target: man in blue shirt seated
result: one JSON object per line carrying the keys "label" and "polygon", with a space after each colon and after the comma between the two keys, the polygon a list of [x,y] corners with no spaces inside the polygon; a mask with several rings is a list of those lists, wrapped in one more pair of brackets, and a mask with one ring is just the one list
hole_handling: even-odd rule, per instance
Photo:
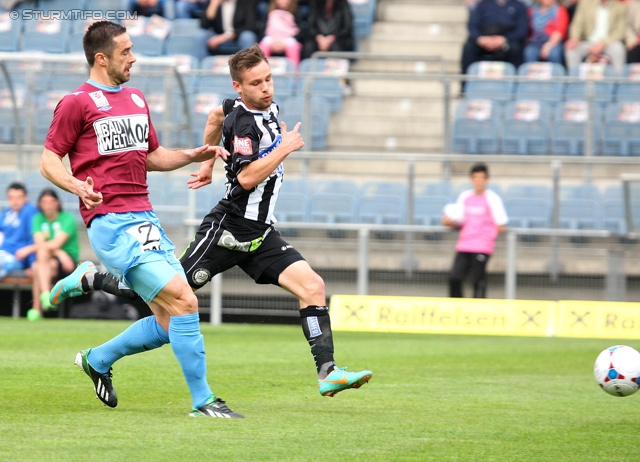
{"label": "man in blue shirt seated", "polygon": [[11,271],[29,269],[34,259],[35,250],[31,230],[32,218],[39,210],[28,201],[27,191],[23,184],[15,182],[9,185],[7,189],[7,199],[10,205],[0,213],[0,232],[3,237],[0,247],[0,279],[4,278]]}

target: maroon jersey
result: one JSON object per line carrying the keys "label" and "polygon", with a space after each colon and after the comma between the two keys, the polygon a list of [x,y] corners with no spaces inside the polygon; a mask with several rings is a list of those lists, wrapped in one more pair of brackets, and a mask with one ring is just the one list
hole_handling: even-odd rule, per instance
{"label": "maroon jersey", "polygon": [[88,210],[80,201],[80,211],[84,221],[88,225],[94,216],[114,212],[126,212],[149,211],[152,207],[149,201],[146,179],[146,166],[147,154],[156,150],[160,146],[150,118],[148,106],[141,92],[135,88],[121,87],[113,92],[86,82],[72,93],[63,97],[56,107],[51,125],[44,146],[61,157],[68,153],[73,176],[83,181],[89,176],[95,181],[94,190],[103,194],[103,203],[94,210]]}

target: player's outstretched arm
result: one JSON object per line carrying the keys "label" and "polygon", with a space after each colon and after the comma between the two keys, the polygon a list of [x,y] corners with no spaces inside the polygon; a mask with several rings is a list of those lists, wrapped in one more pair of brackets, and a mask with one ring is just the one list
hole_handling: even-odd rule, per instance
{"label": "player's outstretched arm", "polygon": [[175,170],[195,162],[201,162],[220,157],[226,160],[228,153],[222,146],[214,146],[204,145],[197,148],[180,150],[169,150],[161,146],[152,152],[148,153],[147,158],[147,171],[168,171]]}
{"label": "player's outstretched arm", "polygon": [[282,140],[279,146],[268,155],[252,162],[242,168],[238,176],[238,180],[244,189],[248,190],[256,186],[266,179],[281,162],[291,153],[298,150],[305,145],[299,130],[301,124],[299,121],[291,131],[287,131],[287,127],[285,122],[281,122],[282,129],[281,134]]}
{"label": "player's outstretched arm", "polygon": [[45,148],[42,155],[40,169],[42,175],[54,184],[59,187],[78,196],[83,202],[86,207],[91,210],[95,208],[102,203],[102,193],[94,191],[94,182],[92,178],[88,176],[83,182],[71,175],[63,163],[61,157],[57,154],[46,148]]}

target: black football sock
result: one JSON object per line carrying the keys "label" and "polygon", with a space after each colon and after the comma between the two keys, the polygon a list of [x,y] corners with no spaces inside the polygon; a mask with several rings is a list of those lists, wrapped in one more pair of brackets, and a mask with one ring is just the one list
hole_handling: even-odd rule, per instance
{"label": "black football sock", "polygon": [[134,291],[120,284],[118,280],[111,273],[105,272],[97,272],[95,273],[88,273],[83,277],[82,282],[83,291],[87,292],[95,290],[100,290],[121,297],[136,301],[142,301],[141,297]]}
{"label": "black football sock", "polygon": [[304,334],[311,348],[311,351],[315,361],[319,379],[324,379],[335,367],[334,356],[334,348],[328,306],[322,306],[310,305],[300,310],[301,323]]}

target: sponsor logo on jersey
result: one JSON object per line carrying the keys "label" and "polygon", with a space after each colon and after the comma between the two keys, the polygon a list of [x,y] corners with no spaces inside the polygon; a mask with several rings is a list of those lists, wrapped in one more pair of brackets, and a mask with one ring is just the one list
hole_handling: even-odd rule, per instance
{"label": "sponsor logo on jersey", "polygon": [[[282,138],[280,134],[278,134],[273,142],[259,153],[259,158],[263,158],[269,154],[277,147],[281,144]],[[271,176],[276,175],[282,175],[284,170],[283,163],[280,163],[276,168],[271,174]]]}
{"label": "sponsor logo on jersey", "polygon": [[99,154],[106,155],[135,150],[148,150],[149,125],[148,116],[144,114],[126,116],[101,118],[93,123],[94,129],[97,137]]}
{"label": "sponsor logo on jersey", "polygon": [[132,101],[139,107],[142,108],[146,107],[145,106],[144,100],[138,95],[134,93],[132,93],[131,96]]}
{"label": "sponsor logo on jersey", "polygon": [[94,102],[98,108],[102,108],[106,106],[109,106],[109,103],[106,97],[101,90],[96,91],[88,93],[88,94]]}
{"label": "sponsor logo on jersey", "polygon": [[253,151],[251,139],[247,137],[241,138],[234,136],[233,144],[234,148],[234,153],[237,153],[241,155],[252,155]]}

